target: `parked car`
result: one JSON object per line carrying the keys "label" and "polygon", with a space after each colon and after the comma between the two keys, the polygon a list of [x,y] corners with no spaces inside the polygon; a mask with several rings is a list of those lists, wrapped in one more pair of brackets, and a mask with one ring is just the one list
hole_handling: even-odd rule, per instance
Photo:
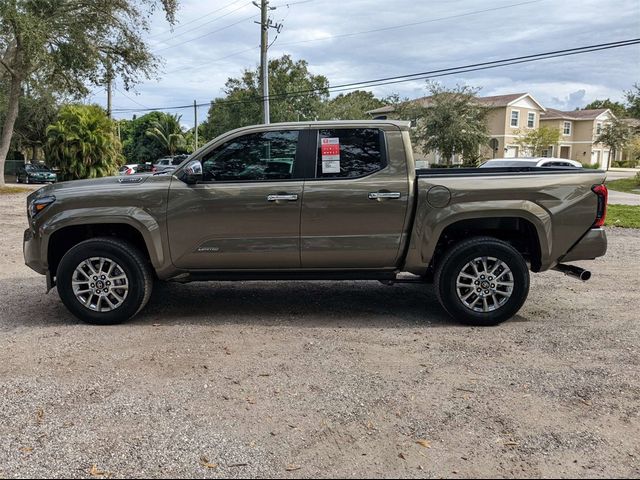
{"label": "parked car", "polygon": [[16,177],[16,182],[29,184],[32,183],[55,183],[57,180],[57,174],[48,167],[44,165],[36,164],[26,164],[18,169]]}
{"label": "parked car", "polygon": [[119,170],[119,175],[124,175],[143,174],[147,173],[148,174],[154,173],[156,170],[154,166],[149,163],[143,163],[141,164],[129,164],[122,166]]}
{"label": "parked car", "polygon": [[173,171],[179,165],[189,156],[185,154],[181,154],[171,157],[164,157],[156,161],[154,165],[157,172],[169,171]]}
{"label": "parked car", "polygon": [[559,168],[583,168],[583,165],[579,162],[572,160],[560,158],[546,157],[521,157],[517,158],[499,158],[489,160],[481,165],[480,168],[513,167],[536,167]]}
{"label": "parked car", "polygon": [[605,172],[585,169],[512,168],[415,169],[411,146],[409,121],[340,121],[273,124],[242,128],[217,137],[195,153],[171,175],[141,176],[127,183],[110,177],[47,186],[28,196],[29,227],[24,236],[25,264],[46,277],[48,290],[56,285],[62,301],[76,317],[94,324],[113,324],[135,316],[149,300],[154,281],[315,280],[374,280],[389,284],[404,282],[431,283],[444,309],[454,318],[475,325],[495,325],[515,315],[528,297],[531,272],[554,269],[586,281],[591,273],[567,262],[590,260],[605,254],[607,247],[604,225],[607,199]]}

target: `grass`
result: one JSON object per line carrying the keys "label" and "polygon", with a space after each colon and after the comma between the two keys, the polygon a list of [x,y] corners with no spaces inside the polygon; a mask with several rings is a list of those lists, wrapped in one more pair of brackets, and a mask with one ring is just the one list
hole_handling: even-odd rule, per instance
{"label": "grass", "polygon": [[640,194],[640,183],[636,177],[629,178],[625,178],[606,182],[608,189],[623,192],[631,193],[636,194]]}
{"label": "grass", "polygon": [[626,228],[636,228],[640,229],[640,206],[633,206],[612,204],[607,206],[606,226],[612,226]]}
{"label": "grass", "polygon": [[10,186],[6,186],[4,187],[0,187],[0,195],[16,194],[21,193],[27,192],[31,192],[32,190],[20,187]]}

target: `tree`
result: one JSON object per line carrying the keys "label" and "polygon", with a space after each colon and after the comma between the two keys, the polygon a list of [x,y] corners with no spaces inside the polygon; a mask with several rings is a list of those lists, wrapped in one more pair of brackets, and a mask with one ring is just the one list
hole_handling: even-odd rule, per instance
{"label": "tree", "polygon": [[129,121],[122,121],[121,130],[123,145],[123,151],[128,163],[137,163],[152,162],[166,154],[166,149],[160,140],[154,137],[147,135],[147,131],[152,127],[153,122],[160,120],[164,114],[158,111],[154,111]]}
{"label": "tree", "polygon": [[[149,17],[160,4],[163,8],[168,22],[174,24],[177,0],[40,0],[3,0],[0,4],[0,69],[8,79],[7,109],[0,138],[0,171],[4,170],[4,164],[13,134],[25,82],[34,80],[50,86],[52,90],[77,95],[86,94],[88,83],[99,84],[120,75],[126,89],[138,80],[141,75],[149,76],[156,69],[157,59],[149,50],[142,37],[143,32],[148,31]],[[0,174],[0,186],[4,185],[4,176]]]}
{"label": "tree", "polygon": [[185,137],[180,122],[182,116],[162,113],[160,118],[151,121],[151,126],[146,130],[146,135],[156,139],[162,144],[165,149],[165,155],[175,156],[179,148],[185,148]]}
{"label": "tree", "polygon": [[627,111],[625,106],[620,102],[612,101],[608,98],[604,100],[596,100],[585,106],[583,110],[596,109],[610,109],[615,116],[619,118],[625,118],[627,115]]}
{"label": "tree", "polygon": [[20,99],[19,113],[14,128],[14,143],[16,148],[22,151],[29,150],[30,154],[26,157],[31,161],[36,161],[38,154],[38,150],[43,148],[46,141],[46,129],[55,119],[59,109],[55,97],[49,92],[45,91],[27,95]]}
{"label": "tree", "polygon": [[[271,122],[278,122],[304,120],[312,120],[320,115],[323,103],[328,97],[329,83],[325,76],[311,74],[308,69],[308,63],[303,60],[293,61],[290,55],[286,55],[269,61],[269,89]],[[203,124],[206,138],[213,138],[220,134],[232,129],[262,122],[262,96],[259,80],[260,76],[259,67],[254,70],[245,70],[239,78],[229,78],[225,85],[225,97],[213,99],[206,120]]]}
{"label": "tree", "polygon": [[488,110],[476,101],[476,95],[478,90],[467,86],[458,86],[452,89],[448,90],[436,83],[431,83],[428,88],[431,94],[427,108],[423,108],[421,117],[417,119],[416,134],[416,141],[424,152],[433,151],[438,151],[448,164],[454,154],[461,154],[464,160],[472,162],[478,160],[480,147],[488,143],[489,138],[486,120]]}
{"label": "tree", "polygon": [[611,161],[614,161],[616,157],[616,152],[620,151],[625,148],[631,137],[631,130],[625,123],[615,118],[611,123],[606,124],[601,134],[596,139],[596,143],[602,143],[610,148],[610,157]]}
{"label": "tree", "polygon": [[640,135],[637,134],[632,136],[627,144],[626,149],[628,161],[630,167],[636,167],[640,161]]}
{"label": "tree", "polygon": [[374,93],[366,91],[357,90],[346,94],[341,94],[325,103],[322,109],[321,118],[331,120],[356,120],[368,118],[367,111],[379,108],[385,105],[384,101],[375,97]]}
{"label": "tree", "polygon": [[519,137],[514,141],[523,149],[531,149],[533,156],[541,156],[544,150],[545,150],[552,145],[556,145],[559,141],[561,136],[561,132],[559,128],[554,128],[546,126],[542,126],[537,129],[524,131],[519,130],[518,133]]}
{"label": "tree", "polygon": [[630,91],[625,91],[625,95],[627,110],[628,115],[634,118],[640,119],[640,84],[635,83]]}
{"label": "tree", "polygon": [[124,162],[121,153],[121,144],[118,138],[114,122],[108,118],[103,109],[96,105],[67,105],[61,109],[56,122],[47,128],[47,139],[46,148],[47,160],[50,165],[60,168],[62,178],[66,180],[101,177],[116,174],[119,166]]}

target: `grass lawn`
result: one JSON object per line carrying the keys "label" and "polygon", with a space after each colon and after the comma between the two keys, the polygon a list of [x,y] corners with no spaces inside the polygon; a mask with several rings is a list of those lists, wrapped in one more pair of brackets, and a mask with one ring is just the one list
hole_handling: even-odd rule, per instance
{"label": "grass lawn", "polygon": [[612,181],[607,181],[605,185],[609,188],[607,189],[623,192],[638,194],[640,194],[640,182],[634,177],[629,178],[625,178]]}
{"label": "grass lawn", "polygon": [[627,228],[640,228],[640,206],[618,205],[614,204],[607,206],[606,226],[613,226]]}
{"label": "grass lawn", "polygon": [[3,187],[0,187],[0,195],[9,194],[14,194],[26,192],[30,192],[32,190],[26,188],[11,186],[7,186]]}

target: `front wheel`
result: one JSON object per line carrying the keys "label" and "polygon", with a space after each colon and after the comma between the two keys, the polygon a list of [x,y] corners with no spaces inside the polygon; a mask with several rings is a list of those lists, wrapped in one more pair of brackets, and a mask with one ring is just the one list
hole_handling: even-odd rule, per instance
{"label": "front wheel", "polygon": [[84,241],[71,248],[63,257],[58,267],[56,278],[57,288],[61,299],[67,308],[78,318],[89,323],[102,325],[115,324],[125,321],[137,314],[146,304],[151,294],[153,279],[149,262],[139,250],[127,242],[107,237],[101,237]]}
{"label": "front wheel", "polygon": [[527,265],[521,254],[508,243],[491,237],[475,237],[454,245],[444,256],[437,268],[434,282],[439,301],[447,312],[456,319],[468,324],[482,326],[496,325],[514,316],[525,302],[529,289],[529,273]]}

